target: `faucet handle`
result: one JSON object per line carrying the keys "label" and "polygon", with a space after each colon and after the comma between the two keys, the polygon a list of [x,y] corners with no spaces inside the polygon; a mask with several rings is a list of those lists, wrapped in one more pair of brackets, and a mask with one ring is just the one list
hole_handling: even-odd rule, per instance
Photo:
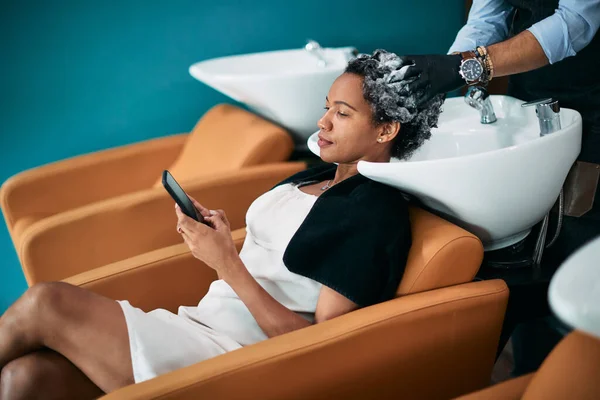
{"label": "faucet handle", "polygon": [[560,118],[560,108],[558,100],[555,100],[551,98],[545,98],[527,102],[522,104],[521,107],[535,106],[540,125],[541,134],[544,135],[561,129]]}
{"label": "faucet handle", "polygon": [[540,99],[534,100],[527,102],[524,103],[520,106],[524,107],[527,107],[537,105],[548,104],[553,102],[555,101],[551,98],[544,98]]}
{"label": "faucet handle", "polygon": [[536,112],[543,114],[539,117],[551,118],[553,115],[549,113],[558,113],[560,110],[559,101],[551,98],[544,98],[523,103],[521,106],[522,107],[536,106]]}

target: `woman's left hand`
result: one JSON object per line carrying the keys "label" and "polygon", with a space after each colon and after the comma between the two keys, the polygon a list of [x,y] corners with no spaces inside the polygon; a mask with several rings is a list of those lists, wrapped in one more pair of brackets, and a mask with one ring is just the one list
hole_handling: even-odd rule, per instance
{"label": "woman's left hand", "polygon": [[190,198],[198,210],[202,212],[210,226],[196,221],[185,215],[177,205],[175,207],[178,220],[177,229],[181,235],[195,258],[200,260],[218,272],[219,276],[226,275],[231,267],[235,264],[234,261],[239,257],[233,241],[229,222],[223,210],[209,210],[209,212],[194,199]]}

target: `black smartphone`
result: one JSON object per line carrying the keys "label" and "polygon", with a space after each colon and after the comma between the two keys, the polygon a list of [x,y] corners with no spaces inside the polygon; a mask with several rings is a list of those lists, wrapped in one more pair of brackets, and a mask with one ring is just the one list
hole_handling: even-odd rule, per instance
{"label": "black smartphone", "polygon": [[189,217],[201,223],[207,224],[200,212],[196,210],[196,209],[192,202],[185,192],[172,176],[168,170],[164,170],[162,176],[162,184],[174,200],[179,206],[183,213]]}

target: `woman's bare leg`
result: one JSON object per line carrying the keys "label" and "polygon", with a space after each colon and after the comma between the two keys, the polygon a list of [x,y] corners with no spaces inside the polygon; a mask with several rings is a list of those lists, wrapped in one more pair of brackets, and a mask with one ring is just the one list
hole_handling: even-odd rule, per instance
{"label": "woman's bare leg", "polygon": [[37,350],[48,348],[62,355],[78,368],[97,386],[104,392],[109,392],[124,386],[134,383],[127,328],[122,310],[118,303],[84,289],[60,282],[38,284],[31,288],[4,313],[0,320],[0,370],[10,362]]}
{"label": "woman's bare leg", "polygon": [[31,353],[10,362],[2,369],[0,380],[0,400],[16,400],[25,399],[29,400],[44,399],[48,400],[63,399],[94,399],[103,395],[102,391],[83,374],[79,369],[63,356],[51,350],[47,349]]}

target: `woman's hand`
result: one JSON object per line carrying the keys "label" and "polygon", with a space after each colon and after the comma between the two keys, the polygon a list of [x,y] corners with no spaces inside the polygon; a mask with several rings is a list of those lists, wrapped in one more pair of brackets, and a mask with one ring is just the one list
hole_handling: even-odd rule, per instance
{"label": "woman's hand", "polygon": [[192,253],[194,257],[200,260],[210,267],[217,271],[220,277],[228,274],[237,263],[235,262],[239,257],[233,241],[229,222],[223,210],[210,210],[204,207],[194,199],[190,197],[194,205],[210,226],[206,225],[186,216],[176,204],[175,207],[178,220],[177,226],[177,230],[182,236],[186,244]]}

